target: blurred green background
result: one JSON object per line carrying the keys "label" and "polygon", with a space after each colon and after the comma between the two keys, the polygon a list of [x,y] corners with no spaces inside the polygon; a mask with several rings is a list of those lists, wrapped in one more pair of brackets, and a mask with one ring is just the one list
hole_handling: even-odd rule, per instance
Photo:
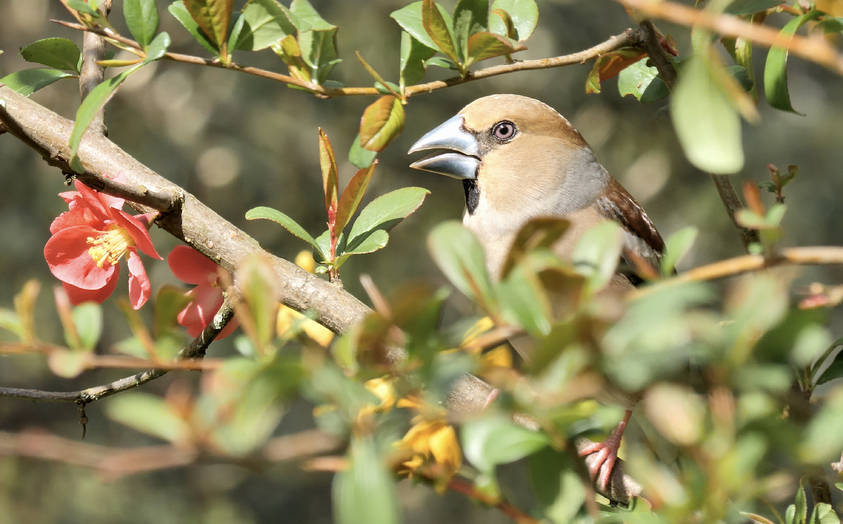
{"label": "blurred green background", "polygon": [[[272,222],[246,222],[244,212],[260,204],[280,209],[317,235],[325,229],[317,146],[317,126],[326,130],[341,160],[340,186],[357,170],[346,159],[364,108],[374,100],[370,96],[322,100],[264,79],[229,71],[157,61],[129,79],[107,107],[109,138],[163,176],[185,188],[273,252],[290,260],[306,245]],[[665,236],[689,224],[701,229],[697,243],[679,270],[741,254],[743,249],[708,176],[690,166],[679,147],[664,102],[648,106],[618,95],[614,80],[604,83],[602,95],[586,95],[583,87],[592,64],[506,75],[414,97],[406,107],[407,123],[402,135],[382,153],[366,201],[395,188],[414,185],[432,190],[423,207],[395,230],[386,249],[369,256],[352,258],[342,269],[343,282],[349,291],[366,301],[357,275],[367,272],[385,293],[411,278],[445,283],[426,250],[425,236],[436,223],[461,216],[464,192],[457,181],[410,170],[407,149],[417,138],[479,96],[510,92],[538,98],[560,111],[579,129],[604,165],[640,202]],[[253,470],[215,463],[140,475],[109,483],[80,467],[0,456],[0,524],[63,522],[330,522],[330,474],[304,472],[295,464]],[[790,60],[790,88],[794,106],[803,116],[771,110],[762,100],[760,124],[744,126],[745,170],[733,180],[768,181],[767,163],[799,166],[799,178],[786,188],[785,245],[841,245],[843,172],[843,79],[809,62]],[[53,219],[67,207],[56,195],[66,189],[61,174],[9,134],[0,136],[0,264],[0,307],[11,309],[14,295],[33,277],[43,282],[37,317],[40,338],[61,343],[61,333],[52,303],[51,287],[56,284],[41,254]],[[371,79],[353,55],[356,50],[389,81],[397,79],[400,30],[388,15],[409,2],[394,0],[312,1],[325,20],[338,25],[339,64],[330,77],[349,86],[369,86]],[[609,0],[539,2],[539,27],[517,59],[541,58],[580,51],[623,31],[633,23],[622,7]],[[19,48],[43,37],[62,36],[81,44],[81,34],[48,22],[49,18],[71,19],[56,0],[1,1],[0,11],[0,76],[32,66],[16,55]],[[442,496],[401,483],[405,522],[504,522],[503,514],[475,507],[453,492]],[[0,385],[55,390],[80,389],[122,377],[126,371],[90,371],[71,381],[53,377],[41,356],[0,356]],[[40,426],[69,439],[81,437],[76,407],[0,399],[0,430],[13,432]],[[154,444],[152,439],[107,420],[100,403],[88,406],[88,442],[124,447]],[[72,120],[79,103],[78,84],[66,79],[32,95],[35,100]],[[170,15],[160,1],[161,29],[172,36],[171,51],[205,56],[205,52]],[[102,349],[129,335],[125,321],[114,307],[108,307]],[[237,62],[286,73],[286,66],[270,51],[234,54]],[[290,433],[311,426],[310,406],[303,402],[293,406],[277,432]],[[802,269],[798,282],[840,283],[843,272],[838,268]],[[177,283],[164,262],[144,259],[155,289],[166,283]],[[143,387],[161,393],[175,380],[196,382],[195,374],[179,373]],[[688,52],[687,29],[658,24],[663,32],[674,34],[681,52]],[[154,228],[153,241],[164,256],[177,241]],[[110,18],[118,29],[124,30],[121,1],[117,0]],[[232,353],[229,340],[210,347],[212,357]],[[470,308],[468,301],[454,297],[452,315]],[[766,50],[756,48],[755,62],[760,75]],[[444,70],[430,71],[423,81],[449,76]],[[838,314],[832,332],[843,332]],[[441,2],[450,10],[454,1]]]}

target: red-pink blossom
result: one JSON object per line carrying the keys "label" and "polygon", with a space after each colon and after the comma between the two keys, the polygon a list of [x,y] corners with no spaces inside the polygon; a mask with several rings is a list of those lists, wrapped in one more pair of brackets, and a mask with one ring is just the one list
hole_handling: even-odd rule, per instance
{"label": "red-pink blossom", "polygon": [[[196,338],[211,322],[224,301],[223,292],[220,281],[220,271],[224,271],[213,262],[191,247],[185,246],[176,246],[168,256],[168,263],[173,274],[180,280],[186,283],[196,285],[196,287],[187,292],[187,296],[193,299],[191,303],[180,312],[177,318],[179,324],[187,328],[188,335]],[[222,339],[232,333],[239,324],[235,316],[217,336],[217,340]]]}
{"label": "red-pink blossom", "polygon": [[[51,272],[62,282],[71,302],[75,305],[88,301],[102,303],[115,289],[120,270],[119,260],[126,254],[129,273],[129,296],[132,307],[137,310],[148,300],[152,288],[137,249],[150,256],[160,259],[150,239],[148,228],[155,217],[155,213],[133,216],[121,210],[124,203],[123,199],[96,192],[77,180],[74,184],[77,190],[59,194],[68,204],[69,209],[54,220],[50,227],[52,235],[45,247],[44,254]],[[121,172],[116,180],[123,178]]]}

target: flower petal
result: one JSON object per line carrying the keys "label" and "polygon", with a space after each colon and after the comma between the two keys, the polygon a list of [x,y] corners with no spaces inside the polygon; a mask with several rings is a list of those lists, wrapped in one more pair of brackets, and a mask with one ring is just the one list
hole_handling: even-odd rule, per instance
{"label": "flower petal", "polygon": [[[81,199],[88,205],[96,210],[100,214],[105,217],[111,217],[114,210],[115,197],[108,197],[107,202],[103,197],[107,196],[90,188],[78,180],[75,180],[75,186],[80,194]],[[123,205],[124,199],[115,199],[119,201],[119,206],[115,206],[119,209]]]}
{"label": "flower petal", "polygon": [[74,226],[59,231],[50,238],[44,248],[44,256],[53,275],[64,282],[86,290],[99,290],[106,286],[110,280],[116,276],[117,266],[106,264],[102,267],[98,267],[89,253],[90,246],[87,242],[87,238],[99,236],[100,232],[88,226]]}
{"label": "flower petal", "polygon": [[183,245],[174,247],[168,256],[168,264],[175,277],[188,284],[201,285],[207,285],[216,281],[218,275],[217,270],[218,266],[212,261],[191,247]]}
{"label": "flower petal", "polygon": [[213,317],[219,309],[223,302],[223,298],[221,290],[216,287],[201,285],[187,292],[187,296],[195,298],[177,317],[179,324],[187,328],[188,334],[193,337],[198,336],[205,327],[212,321]]}
{"label": "flower petal", "polygon": [[112,294],[118,282],[119,270],[119,266],[115,266],[116,270],[112,278],[106,282],[106,286],[100,289],[92,290],[88,290],[76,287],[66,282],[61,282],[64,288],[72,305],[79,305],[85,302],[93,301],[100,304]]}
{"label": "flower petal", "polygon": [[155,249],[152,243],[148,231],[144,225],[134,217],[121,210],[113,210],[112,216],[117,224],[125,229],[132,237],[135,243],[136,247],[148,255],[154,258],[162,259]]}
{"label": "flower petal", "polygon": [[130,273],[129,282],[129,296],[132,307],[136,310],[143,306],[151,294],[151,285],[143,264],[135,249],[129,249],[127,264]]}

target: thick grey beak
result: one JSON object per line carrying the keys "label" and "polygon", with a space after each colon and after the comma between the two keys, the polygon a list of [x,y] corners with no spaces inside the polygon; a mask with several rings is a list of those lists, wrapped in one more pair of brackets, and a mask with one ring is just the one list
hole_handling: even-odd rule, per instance
{"label": "thick grey beak", "polygon": [[477,156],[479,147],[475,137],[464,128],[464,121],[462,115],[456,115],[426,134],[411,147],[408,154],[426,150],[443,149],[453,151],[433,155],[413,163],[409,167],[459,179],[475,179],[480,160]]}

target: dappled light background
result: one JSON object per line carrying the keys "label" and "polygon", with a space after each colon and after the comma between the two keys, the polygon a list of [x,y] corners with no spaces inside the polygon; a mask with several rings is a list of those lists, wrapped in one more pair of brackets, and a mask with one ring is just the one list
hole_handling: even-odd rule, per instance
{"label": "dappled light background", "polygon": [[[258,205],[279,208],[316,236],[325,229],[316,128],[323,127],[338,153],[341,188],[356,170],[346,158],[364,109],[372,97],[345,97],[323,100],[265,79],[218,69],[158,61],[129,78],[106,109],[109,138],[144,164],[179,185],[258,240],[265,249],[291,260],[306,245],[272,222],[244,220],[245,211]],[[495,93],[517,93],[541,99],[564,114],[589,142],[606,168],[636,197],[665,236],[689,224],[701,229],[696,245],[679,266],[680,270],[743,253],[742,246],[709,178],[688,163],[678,145],[664,101],[649,106],[618,95],[615,80],[604,82],[602,94],[585,95],[584,84],[591,64],[495,77],[410,98],[404,132],[382,153],[365,201],[402,186],[422,186],[432,191],[421,209],[394,230],[387,248],[374,254],[352,258],[341,270],[345,288],[368,303],[358,277],[366,272],[387,296],[402,282],[421,278],[442,285],[446,281],[433,264],[426,248],[426,234],[440,221],[461,217],[464,194],[460,182],[408,169],[407,149],[416,139],[478,97]],[[74,466],[0,456],[0,523],[98,522],[331,522],[330,474],[306,472],[293,463],[251,470],[223,464],[208,464],[111,480]],[[744,126],[745,169],[733,178],[735,184],[769,180],[768,163],[799,166],[799,178],[786,188],[785,245],[843,245],[843,78],[794,57],[790,60],[793,107],[805,115],[785,114],[760,103],[761,122]],[[37,278],[43,282],[37,318],[41,339],[63,343],[50,289],[59,283],[50,274],[42,254],[52,219],[67,208],[57,194],[65,189],[62,174],[9,134],[0,136],[0,255],[0,308],[12,308],[13,298],[27,280]],[[356,50],[389,81],[397,78],[400,29],[388,14],[408,3],[400,0],[312,0],[314,6],[326,20],[337,25],[340,63],[330,77],[348,86],[369,86],[373,82],[354,55]],[[517,59],[540,58],[581,51],[634,24],[622,7],[609,0],[539,1],[539,27]],[[62,36],[81,44],[81,34],[48,22],[49,18],[71,19],[58,2],[49,0],[0,1],[0,76],[32,66],[16,55],[19,48],[45,37]],[[405,523],[452,521],[503,522],[506,517],[492,510],[479,511],[459,495],[414,488],[403,482],[401,492]],[[107,382],[129,373],[117,370],[88,372],[71,381],[52,376],[41,357],[0,357],[0,385],[69,391]],[[0,398],[0,431],[18,431],[39,426],[69,439],[82,437],[74,405],[33,404]],[[102,412],[105,401],[88,406],[87,442],[127,447],[154,444],[155,440],[109,421]],[[33,99],[72,120],[79,103],[78,83],[65,79],[34,94]],[[162,30],[172,37],[171,51],[205,56],[205,52],[169,14],[164,1],[158,2]],[[99,351],[129,335],[125,320],[115,307],[107,307],[105,332]],[[278,430],[279,435],[311,427],[310,404],[293,404]],[[236,61],[284,73],[287,68],[270,50],[233,56]],[[800,269],[799,282],[840,283],[843,271],[834,267]],[[145,260],[154,290],[167,283],[178,284],[163,261]],[[177,381],[194,384],[198,375],[182,371],[143,387],[161,393]],[[177,240],[153,227],[153,240],[163,256]],[[473,307],[456,293],[449,308],[454,316]],[[230,340],[212,345],[212,357],[233,353]],[[109,17],[117,28],[124,30],[120,0]],[[450,76],[442,69],[428,72],[425,80]],[[755,58],[759,71],[767,51],[756,47]],[[679,38],[678,49],[687,54],[690,43]],[[660,22],[662,32],[686,35]],[[841,333],[839,318],[830,331]],[[123,281],[116,295],[126,294]],[[448,10],[454,0],[442,0]]]}

